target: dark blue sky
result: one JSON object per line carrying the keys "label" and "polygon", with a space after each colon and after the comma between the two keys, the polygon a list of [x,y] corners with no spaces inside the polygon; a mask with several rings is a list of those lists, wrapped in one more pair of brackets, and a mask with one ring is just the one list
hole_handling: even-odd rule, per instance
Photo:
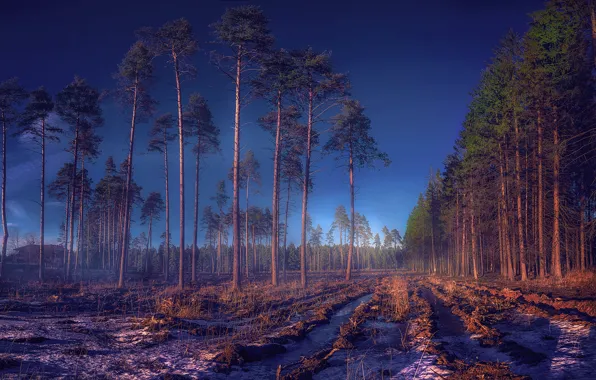
{"label": "dark blue sky", "polygon": [[[342,2],[321,0],[236,2],[228,1],[144,1],[140,0],[20,1],[8,0],[3,3],[0,15],[0,81],[16,75],[29,90],[43,84],[54,94],[71,81],[75,73],[100,89],[113,89],[112,73],[134,40],[134,31],[141,26],[159,26],[169,20],[185,16],[191,23],[204,50],[193,59],[199,71],[197,78],[183,83],[184,99],[192,92],[200,92],[209,100],[217,124],[222,130],[222,155],[207,158],[202,172],[200,210],[209,203],[217,181],[226,178],[233,151],[233,92],[226,79],[207,62],[206,52],[213,48],[204,42],[211,41],[208,25],[218,19],[227,7],[247,3],[260,4],[270,20],[278,46],[290,49],[311,46],[317,50],[331,50],[336,70],[349,73],[353,88],[352,93],[366,108],[372,123],[374,136],[393,161],[391,167],[357,172],[355,178],[357,188],[356,209],[369,219],[374,232],[379,232],[383,225],[404,231],[408,214],[425,186],[431,168],[441,168],[444,157],[451,151],[467,109],[468,98],[499,39],[511,28],[522,34],[527,28],[530,13],[542,7],[542,0],[489,0],[363,1]],[[39,157],[22,139],[8,142],[8,221],[19,228],[21,234],[38,231]],[[329,158],[322,158],[317,152],[315,160],[315,187],[308,207],[315,223],[328,230],[337,204],[350,205],[347,175]],[[242,150],[253,149],[261,163],[263,183],[259,194],[253,196],[254,203],[271,207],[272,141],[254,121],[268,108],[261,102],[257,102],[243,110]],[[105,123],[99,132],[103,137],[102,154],[95,164],[87,166],[95,182],[102,176],[105,158],[112,154],[118,163],[126,157],[129,121],[118,107],[107,101],[103,106]],[[135,179],[143,188],[144,195],[151,191],[163,191],[162,157],[146,153],[148,123],[138,127],[135,157]],[[157,80],[152,93],[160,101],[159,112],[175,112],[173,75],[163,59],[157,63]],[[47,232],[51,241],[55,238],[64,213],[63,205],[50,199],[46,213]],[[189,148],[187,152],[187,240],[192,230],[192,199],[194,167]],[[61,145],[54,145],[48,156],[48,183],[69,156]],[[291,242],[299,239],[299,194],[294,194],[294,211],[289,223]],[[176,189],[179,179],[177,172],[177,145],[171,147],[171,188]],[[172,237],[178,236],[178,194],[172,191]],[[145,227],[132,227],[135,236]]]}

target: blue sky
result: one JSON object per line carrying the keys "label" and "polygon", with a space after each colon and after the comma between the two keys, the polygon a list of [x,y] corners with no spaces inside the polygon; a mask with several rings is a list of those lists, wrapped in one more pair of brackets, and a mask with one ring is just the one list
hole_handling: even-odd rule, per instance
{"label": "blue sky", "polygon": [[[240,2],[236,1],[59,1],[8,2],[0,15],[0,34],[4,37],[0,45],[0,81],[16,75],[29,90],[44,85],[52,93],[59,92],[77,73],[99,89],[112,89],[115,84],[111,75],[134,40],[134,31],[141,26],[158,26],[171,19],[185,17],[191,22],[203,50],[193,58],[199,72],[197,78],[183,82],[184,101],[191,92],[200,92],[209,101],[216,123],[222,131],[222,153],[205,159],[201,180],[200,209],[210,203],[218,180],[226,179],[233,155],[233,91],[227,80],[208,63],[207,52],[212,49],[208,25],[217,20],[227,7],[239,4],[259,4],[271,21],[270,26],[276,38],[276,46],[290,49],[312,46],[315,50],[331,50],[336,71],[349,72],[354,97],[360,100],[372,122],[373,134],[382,150],[388,153],[393,162],[390,167],[356,172],[356,209],[368,218],[374,233],[386,225],[403,233],[408,215],[425,186],[431,168],[442,168],[443,159],[451,151],[467,109],[469,96],[499,39],[511,28],[522,34],[528,27],[529,13],[542,7],[542,1],[485,0],[369,1],[338,2],[321,0]],[[10,139],[9,143],[7,201],[8,221],[23,233],[39,231],[39,156],[25,139]],[[335,208],[340,204],[349,205],[348,175],[330,157],[324,158],[317,152],[315,156],[315,187],[308,205],[314,224],[321,224],[325,232],[330,226]],[[268,109],[266,104],[257,101],[245,108],[242,114],[242,150],[252,149],[261,163],[262,186],[252,198],[256,205],[271,207],[273,141],[255,122]],[[95,164],[86,166],[95,182],[102,176],[105,159],[111,154],[118,164],[126,157],[130,121],[120,108],[107,100],[103,105],[105,124],[98,133],[103,136],[102,153]],[[152,191],[163,191],[162,156],[146,152],[148,123],[138,127],[135,156],[135,179],[143,188],[143,196]],[[163,58],[157,62],[155,83],[151,93],[160,103],[158,112],[176,112],[172,73]],[[186,229],[187,241],[191,242],[192,220],[193,162],[189,148],[186,153]],[[46,231],[50,240],[54,239],[64,214],[64,205],[49,198],[46,214]],[[50,147],[47,159],[48,182],[70,157],[60,144]],[[296,242],[299,238],[300,194],[293,194],[294,205],[289,224],[289,240]],[[177,189],[177,145],[171,144],[170,188]],[[172,190],[172,237],[178,236],[178,194]],[[133,236],[145,228],[133,226]],[[323,133],[322,143],[329,137]],[[162,231],[163,223],[155,228]]]}

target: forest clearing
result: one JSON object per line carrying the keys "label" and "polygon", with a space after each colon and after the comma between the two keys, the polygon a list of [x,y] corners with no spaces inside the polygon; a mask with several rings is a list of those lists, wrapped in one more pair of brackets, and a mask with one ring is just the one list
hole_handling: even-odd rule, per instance
{"label": "forest clearing", "polygon": [[[461,379],[488,378],[589,378],[596,369],[596,347],[593,343],[596,332],[596,297],[566,293],[567,287],[550,287],[551,293],[541,293],[540,284],[509,283],[510,288],[491,283],[441,277],[423,276],[411,273],[360,272],[350,284],[336,274],[313,274],[312,286],[305,290],[300,287],[295,272],[290,275],[293,280],[276,288],[261,280],[254,281],[239,294],[231,291],[229,285],[211,276],[200,289],[182,291],[162,285],[136,286],[124,290],[101,284],[4,288],[0,303],[0,378],[38,377],[150,379],[183,379],[202,378],[225,379],[324,379],[439,378],[448,377]],[[574,288],[593,294],[594,278],[574,283]]]}
{"label": "forest clearing", "polygon": [[176,0],[177,5],[158,9],[143,1],[104,0],[68,6],[46,1],[31,9],[16,2],[0,12],[0,34],[16,36],[3,40],[2,52],[17,59],[0,60],[1,195],[0,308],[0,379],[45,378],[80,379],[545,379],[596,379],[596,2],[592,0],[505,1],[389,2],[382,7],[362,2],[352,8],[318,0],[312,6],[292,1],[233,5]]}

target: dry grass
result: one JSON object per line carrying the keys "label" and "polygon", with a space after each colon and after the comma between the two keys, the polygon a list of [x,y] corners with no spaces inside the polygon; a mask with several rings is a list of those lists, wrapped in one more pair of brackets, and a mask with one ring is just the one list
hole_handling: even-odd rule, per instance
{"label": "dry grass", "polygon": [[408,314],[410,310],[408,292],[408,284],[406,280],[401,277],[393,277],[390,281],[389,286],[389,290],[388,292],[391,298],[391,303],[394,316],[393,316],[395,320],[403,320]]}

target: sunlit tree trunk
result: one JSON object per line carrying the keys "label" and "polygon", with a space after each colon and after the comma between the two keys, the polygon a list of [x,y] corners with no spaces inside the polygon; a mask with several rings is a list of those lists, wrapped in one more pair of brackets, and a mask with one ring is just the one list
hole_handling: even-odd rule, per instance
{"label": "sunlit tree trunk", "polygon": [[181,89],[180,78],[179,63],[176,54],[172,48],[172,55],[174,62],[177,99],[178,123],[179,153],[179,163],[180,185],[179,189],[180,205],[179,211],[180,215],[180,226],[179,265],[178,288],[181,289],[184,287],[184,261],[185,239],[185,211],[184,188],[184,135],[182,109]]}
{"label": "sunlit tree trunk", "polygon": [[279,220],[278,222],[279,213],[278,209],[279,205],[279,177],[281,138],[281,93],[278,91],[277,100],[277,118],[276,135],[274,157],[273,189],[272,212],[272,223],[271,262],[271,281],[273,286],[278,286],[278,281],[277,254],[279,244],[278,243],[278,234]]}
{"label": "sunlit tree trunk", "polygon": [[240,288],[241,284],[240,271],[240,234],[239,215],[240,211],[239,204],[239,190],[240,150],[240,95],[241,83],[242,61],[242,46],[239,45],[237,55],[235,89],[235,110],[234,133],[234,151],[233,174],[233,199],[232,203],[233,233],[233,263],[232,288],[236,290]]}

